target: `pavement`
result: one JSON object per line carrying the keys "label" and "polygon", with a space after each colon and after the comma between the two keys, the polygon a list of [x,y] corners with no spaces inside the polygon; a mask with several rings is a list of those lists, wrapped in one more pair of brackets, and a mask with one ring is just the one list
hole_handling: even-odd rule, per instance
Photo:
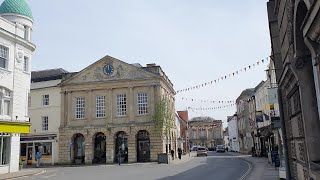
{"label": "pavement", "polygon": [[6,180],[20,178],[27,177],[35,175],[39,175],[46,172],[44,169],[23,169],[17,172],[2,174],[0,176],[0,180]]}
{"label": "pavement", "polygon": [[194,157],[196,157],[196,152],[191,152],[189,153],[185,154],[187,155],[182,155],[181,159],[180,159],[177,157],[176,156],[173,161],[171,158],[170,156],[169,164],[178,164],[185,163],[192,159]]}
{"label": "pavement", "polygon": [[267,158],[253,157],[250,155],[245,155],[238,153],[232,152],[228,152],[228,154],[238,157],[250,163],[251,165],[251,169],[249,174],[243,179],[250,180],[278,180],[279,178],[279,169],[274,167],[275,166],[269,163]]}

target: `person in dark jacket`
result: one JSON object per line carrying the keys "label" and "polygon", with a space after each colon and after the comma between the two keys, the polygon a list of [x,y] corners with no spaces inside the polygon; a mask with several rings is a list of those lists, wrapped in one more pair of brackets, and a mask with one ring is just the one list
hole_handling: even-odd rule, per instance
{"label": "person in dark jacket", "polygon": [[178,148],[178,158],[181,160],[182,151],[181,148]]}
{"label": "person in dark jacket", "polygon": [[172,160],[174,160],[174,150],[172,148],[171,150],[170,153],[171,151]]}

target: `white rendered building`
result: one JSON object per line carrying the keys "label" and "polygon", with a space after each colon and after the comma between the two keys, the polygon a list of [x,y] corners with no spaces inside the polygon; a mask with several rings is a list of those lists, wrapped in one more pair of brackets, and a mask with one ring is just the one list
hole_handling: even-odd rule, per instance
{"label": "white rendered building", "polygon": [[61,83],[63,74],[67,73],[67,71],[61,68],[56,69],[50,69],[38,71],[32,71],[31,84],[30,96],[29,113],[30,118],[31,126],[30,134],[22,135],[20,140],[21,146],[21,151],[20,156],[23,161],[24,165],[36,165],[35,156],[37,151],[41,150],[43,155],[41,163],[46,164],[51,164],[53,165],[58,162],[59,147],[58,146],[59,134],[58,134],[60,125],[61,117],[61,89],[59,85]]}
{"label": "white rendered building", "polygon": [[237,115],[232,115],[234,116],[228,117],[228,129],[229,139],[229,143],[230,145],[229,150],[234,152],[238,152],[240,151],[239,142],[238,128],[237,121]]}
{"label": "white rendered building", "polygon": [[30,8],[24,0],[5,0],[0,7],[0,174],[19,171],[20,136],[21,133],[30,133],[30,126],[28,112],[28,97],[30,90],[31,67],[32,53],[36,47],[31,41],[31,37],[33,22],[32,14]]}

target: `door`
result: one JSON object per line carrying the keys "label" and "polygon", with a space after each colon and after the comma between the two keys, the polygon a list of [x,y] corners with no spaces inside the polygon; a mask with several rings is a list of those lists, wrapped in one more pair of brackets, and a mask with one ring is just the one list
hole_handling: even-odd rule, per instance
{"label": "door", "polygon": [[150,142],[148,141],[139,141],[138,154],[138,162],[142,162],[149,161],[150,159]]}
{"label": "door", "polygon": [[27,151],[27,165],[32,165],[33,160],[33,156],[31,155],[33,155],[32,150],[33,152],[33,147],[31,146],[32,147],[28,146]]}

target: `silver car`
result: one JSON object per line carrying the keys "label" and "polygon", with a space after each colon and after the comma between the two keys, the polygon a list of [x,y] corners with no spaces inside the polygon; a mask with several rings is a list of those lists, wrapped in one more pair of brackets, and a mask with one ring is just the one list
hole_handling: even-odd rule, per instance
{"label": "silver car", "polygon": [[218,145],[216,149],[217,152],[225,152],[225,148],[224,145]]}
{"label": "silver car", "polygon": [[203,155],[207,156],[207,152],[206,148],[202,147],[198,147],[197,152],[197,156],[199,156]]}

